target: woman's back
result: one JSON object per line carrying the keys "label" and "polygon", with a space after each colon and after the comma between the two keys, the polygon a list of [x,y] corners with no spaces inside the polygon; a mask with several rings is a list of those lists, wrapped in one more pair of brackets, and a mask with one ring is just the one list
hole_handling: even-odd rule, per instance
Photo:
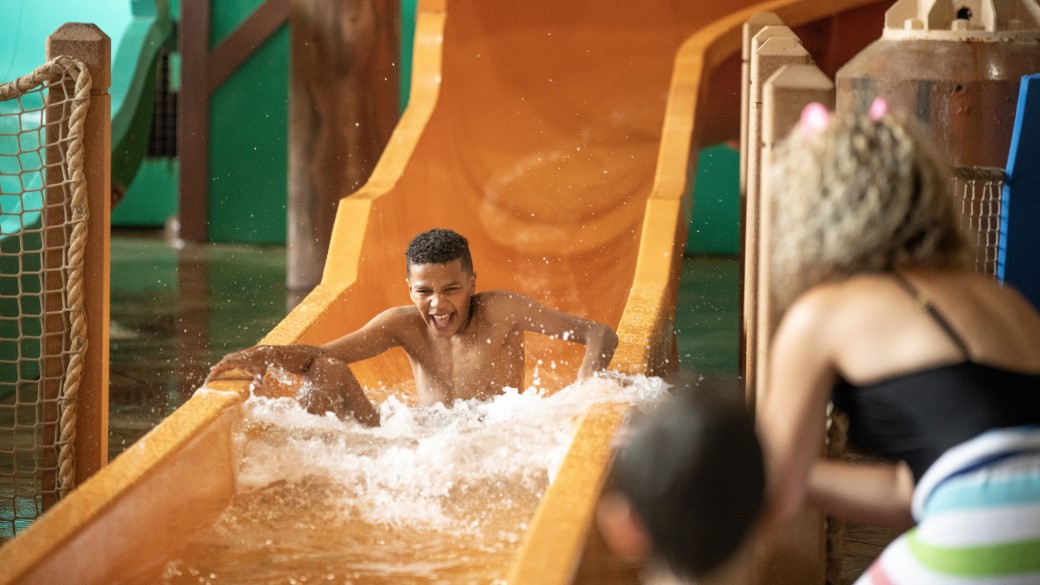
{"label": "woman's back", "polygon": [[995,285],[990,279],[963,271],[917,271],[909,273],[862,276],[838,284],[823,286],[821,292],[807,295],[805,302],[818,304],[827,316],[826,334],[819,340],[831,353],[837,380],[832,397],[836,406],[850,415],[850,440],[875,454],[908,463],[916,480],[948,449],[992,429],[1040,423],[1040,317],[1016,292]]}
{"label": "woman's back", "polygon": [[914,270],[903,274],[906,285],[894,274],[862,275],[839,283],[822,285],[795,304],[811,303],[827,315],[826,338],[820,341],[830,345],[837,374],[852,384],[863,385],[923,369],[967,361],[1020,373],[1040,374],[1040,316],[1017,291],[1001,286],[988,277],[963,271]]}

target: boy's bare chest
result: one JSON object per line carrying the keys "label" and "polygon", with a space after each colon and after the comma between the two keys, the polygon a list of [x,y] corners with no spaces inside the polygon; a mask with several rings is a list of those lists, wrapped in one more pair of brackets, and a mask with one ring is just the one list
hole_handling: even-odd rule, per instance
{"label": "boy's bare chest", "polygon": [[522,331],[474,336],[460,335],[429,344],[425,359],[426,365],[440,373],[449,374],[456,376],[467,374],[475,375],[481,371],[487,375],[488,370],[510,365],[516,359],[523,359]]}
{"label": "boy's bare chest", "polygon": [[414,351],[408,351],[422,402],[428,402],[490,396],[501,392],[503,385],[517,387],[522,383],[524,354],[522,331],[495,331],[488,330],[468,335],[457,335],[450,338],[429,340]]}

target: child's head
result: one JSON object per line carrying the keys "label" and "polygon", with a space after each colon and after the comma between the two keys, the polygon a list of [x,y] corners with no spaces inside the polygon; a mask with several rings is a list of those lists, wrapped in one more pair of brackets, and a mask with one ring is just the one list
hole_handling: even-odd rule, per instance
{"label": "child's head", "polygon": [[444,229],[432,229],[417,235],[410,243],[405,253],[407,261],[407,281],[412,302],[431,331],[437,336],[449,337],[463,330],[469,322],[472,296],[475,292],[475,275],[467,240],[456,232]]}
{"label": "child's head", "polygon": [[413,265],[426,264],[443,264],[456,260],[460,260],[462,269],[468,273],[473,274],[473,264],[467,239],[461,235],[449,229],[434,228],[423,232],[415,236],[408,245],[405,254],[409,275]]}
{"label": "child's head", "polygon": [[599,506],[599,519],[604,538],[617,553],[632,558],[655,558],[664,562],[678,577],[700,579],[720,568],[743,544],[758,516],[763,502],[764,486],[763,455],[755,433],[752,417],[739,400],[728,400],[716,395],[687,393],[674,398],[645,417],[632,421],[616,454],[609,483]]}
{"label": "child's head", "polygon": [[948,183],[951,170],[927,138],[923,137],[913,120],[902,120],[890,115],[878,116],[848,113],[827,118],[826,110],[814,103],[821,118],[818,129],[807,129],[803,123],[796,127],[775,154],[767,181],[775,194],[772,212],[776,227],[772,232],[771,255],[777,298],[781,307],[788,305],[800,293],[822,282],[844,279],[856,273],[888,271],[911,267],[955,268],[970,269],[974,260],[974,243],[961,227],[961,215]]}

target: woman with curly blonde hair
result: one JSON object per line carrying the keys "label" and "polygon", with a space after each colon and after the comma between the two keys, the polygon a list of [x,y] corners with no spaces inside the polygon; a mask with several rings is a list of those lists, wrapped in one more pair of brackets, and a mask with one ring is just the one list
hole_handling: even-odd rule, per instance
{"label": "woman with curly blonde hair", "polygon": [[[1017,292],[971,270],[971,246],[962,231],[946,178],[950,171],[931,147],[907,125],[884,113],[832,118],[817,103],[804,111],[803,120],[779,153],[769,179],[776,195],[773,277],[779,305],[787,308],[772,343],[766,396],[758,423],[766,454],[769,488],[767,522],[775,526],[806,504],[853,521],[911,528],[884,551],[858,583],[1040,583],[1040,315]],[[864,465],[819,458],[827,406],[830,401],[848,413],[850,441],[892,463]]]}
{"label": "woman with curly blonde hair", "polygon": [[863,115],[828,124],[817,133],[795,132],[779,151],[778,162],[771,170],[773,182],[781,191],[774,214],[777,228],[773,243],[773,272],[779,276],[777,297],[785,306],[799,293],[819,283],[844,279],[858,273],[892,271],[916,266],[943,269],[971,269],[974,247],[960,226],[960,216],[950,195],[949,180],[950,170],[928,142],[887,115],[874,120]]}

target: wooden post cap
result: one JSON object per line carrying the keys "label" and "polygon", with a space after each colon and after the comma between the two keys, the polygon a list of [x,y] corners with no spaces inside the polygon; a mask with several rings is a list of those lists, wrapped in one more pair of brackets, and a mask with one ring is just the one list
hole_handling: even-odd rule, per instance
{"label": "wooden post cap", "polygon": [[111,70],[110,66],[111,44],[110,37],[94,24],[90,23],[64,23],[47,39],[47,58],[49,59],[62,55],[73,55],[85,64],[91,75],[93,92],[108,90],[111,84]]}

